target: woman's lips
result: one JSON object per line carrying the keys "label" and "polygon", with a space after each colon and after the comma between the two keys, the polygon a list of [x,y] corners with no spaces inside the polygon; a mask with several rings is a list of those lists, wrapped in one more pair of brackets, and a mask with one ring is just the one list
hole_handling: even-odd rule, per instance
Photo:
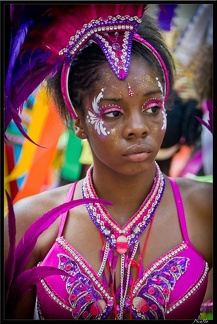
{"label": "woman's lips", "polygon": [[134,162],[141,162],[147,159],[147,158],[151,152],[151,148],[146,145],[132,145],[134,146],[130,146],[122,155],[129,161]]}
{"label": "woman's lips", "polygon": [[123,156],[129,161],[132,162],[141,162],[147,159],[147,158],[149,154],[150,153],[146,153],[145,152],[141,153],[136,153]]}

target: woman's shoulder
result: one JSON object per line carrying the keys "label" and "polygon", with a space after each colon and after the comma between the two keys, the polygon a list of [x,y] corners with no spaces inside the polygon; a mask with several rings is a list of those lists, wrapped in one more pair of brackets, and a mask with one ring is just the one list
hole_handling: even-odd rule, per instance
{"label": "woman's shoulder", "polygon": [[181,195],[185,211],[189,217],[197,222],[208,222],[212,218],[213,206],[213,184],[209,182],[205,182],[192,179],[184,178],[175,178],[175,180],[178,185]]}
{"label": "woman's shoulder", "polygon": [[183,203],[187,225],[189,237],[191,242],[210,264],[211,262],[212,256],[211,252],[212,250],[213,216],[213,184],[209,182],[198,181],[193,179],[183,178],[175,178],[176,181],[179,187]]}
{"label": "woman's shoulder", "polygon": [[[38,219],[44,214],[55,207],[65,202],[67,193],[71,186],[71,184],[67,184],[67,185],[50,189],[34,195],[23,198],[16,202],[13,207],[16,223],[16,227],[17,239],[19,240],[31,224]],[[7,222],[7,218],[6,216],[5,222]]]}
{"label": "woman's shoulder", "polygon": [[29,215],[28,217],[38,218],[38,216],[42,215],[42,214],[60,204],[64,203],[67,193],[70,188],[71,184],[67,184],[67,185],[54,188],[47,190],[31,196],[26,197],[20,200],[15,204],[14,205],[15,214],[18,215]]}
{"label": "woman's shoulder", "polygon": [[204,204],[208,207],[208,202],[212,202],[213,192],[213,185],[211,182],[199,181],[194,179],[188,178],[174,178],[177,183],[183,199],[190,199],[191,203]]}

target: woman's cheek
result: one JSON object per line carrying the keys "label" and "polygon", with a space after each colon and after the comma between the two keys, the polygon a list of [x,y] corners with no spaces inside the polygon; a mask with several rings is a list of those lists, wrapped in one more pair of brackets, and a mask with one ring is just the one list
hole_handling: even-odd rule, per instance
{"label": "woman's cheek", "polygon": [[118,131],[116,130],[118,129],[112,128],[110,130],[110,134],[113,136],[117,136]]}
{"label": "woman's cheek", "polygon": [[164,121],[163,120],[158,124],[153,125],[150,129],[150,131],[154,136],[154,134],[158,135],[156,134],[160,135],[160,133],[163,133],[164,134],[166,130],[166,128],[164,124]]}

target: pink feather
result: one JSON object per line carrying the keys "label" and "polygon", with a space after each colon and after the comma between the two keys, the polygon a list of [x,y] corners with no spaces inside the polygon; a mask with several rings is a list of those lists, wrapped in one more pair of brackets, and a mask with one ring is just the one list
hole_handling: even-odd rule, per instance
{"label": "pink feather", "polygon": [[11,55],[8,68],[8,73],[6,78],[5,101],[5,132],[12,119],[16,120],[16,124],[23,135],[34,143],[27,135],[21,124],[21,120],[17,119],[15,115],[21,112],[24,101],[28,99],[29,95],[43,82],[45,78],[61,69],[64,60],[66,59],[64,55],[59,55],[59,51],[68,46],[70,38],[80,32],[84,25],[95,19],[101,18],[106,19],[117,14],[141,17],[147,5],[141,4],[110,4],[105,7],[103,4],[82,4],[82,16],[81,13],[81,5],[31,5],[11,5],[12,33]]}
{"label": "pink feather", "polygon": [[209,115],[209,117],[208,122],[205,121],[201,118],[197,116],[196,115],[196,119],[212,133],[213,133],[213,108],[212,101],[209,99],[205,99],[202,103],[203,109],[204,111],[208,111]]}
{"label": "pink feather", "polygon": [[46,278],[44,277],[55,275],[59,275],[71,277],[71,275],[63,270],[54,267],[48,266],[42,266],[38,267],[36,266],[31,269],[29,269],[23,272],[17,277],[15,281],[11,287],[9,299],[10,305],[10,307],[19,299],[26,293],[33,289],[34,286],[38,283],[41,278]]}
{"label": "pink feather", "polygon": [[80,199],[68,202],[54,208],[46,213],[38,219],[28,228],[19,242],[15,250],[14,236],[16,235],[15,221],[15,217],[11,201],[8,195],[7,196],[9,204],[8,224],[9,232],[9,240],[10,244],[8,257],[5,266],[5,275],[6,289],[5,293],[7,298],[11,289],[11,286],[22,272],[23,272],[32,251],[40,234],[45,230],[63,213],[79,205],[84,204],[91,203],[95,202],[110,205],[113,203],[102,199]]}
{"label": "pink feather", "polygon": [[9,244],[9,248],[8,257],[6,261],[5,266],[6,271],[5,274],[5,290],[6,294],[5,298],[7,301],[9,290],[9,288],[11,284],[13,279],[15,263],[15,259],[14,255],[15,255],[16,235],[16,230],[15,217],[11,198],[7,192],[6,190],[6,195],[9,213],[8,211],[8,218]]}

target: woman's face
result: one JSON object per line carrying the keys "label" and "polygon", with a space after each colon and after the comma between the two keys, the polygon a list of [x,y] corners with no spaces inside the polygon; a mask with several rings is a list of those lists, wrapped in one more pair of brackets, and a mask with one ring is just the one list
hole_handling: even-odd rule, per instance
{"label": "woman's face", "polygon": [[123,174],[133,174],[147,170],[153,162],[161,145],[166,129],[166,117],[163,98],[163,85],[160,81],[160,74],[155,71],[140,58],[133,56],[129,73],[125,80],[120,80],[116,78],[108,63],[101,65],[99,69],[100,80],[95,82],[89,95],[85,96],[84,100],[85,112],[86,117],[83,126],[93,154],[94,164],[98,163],[103,164],[116,171]]}

